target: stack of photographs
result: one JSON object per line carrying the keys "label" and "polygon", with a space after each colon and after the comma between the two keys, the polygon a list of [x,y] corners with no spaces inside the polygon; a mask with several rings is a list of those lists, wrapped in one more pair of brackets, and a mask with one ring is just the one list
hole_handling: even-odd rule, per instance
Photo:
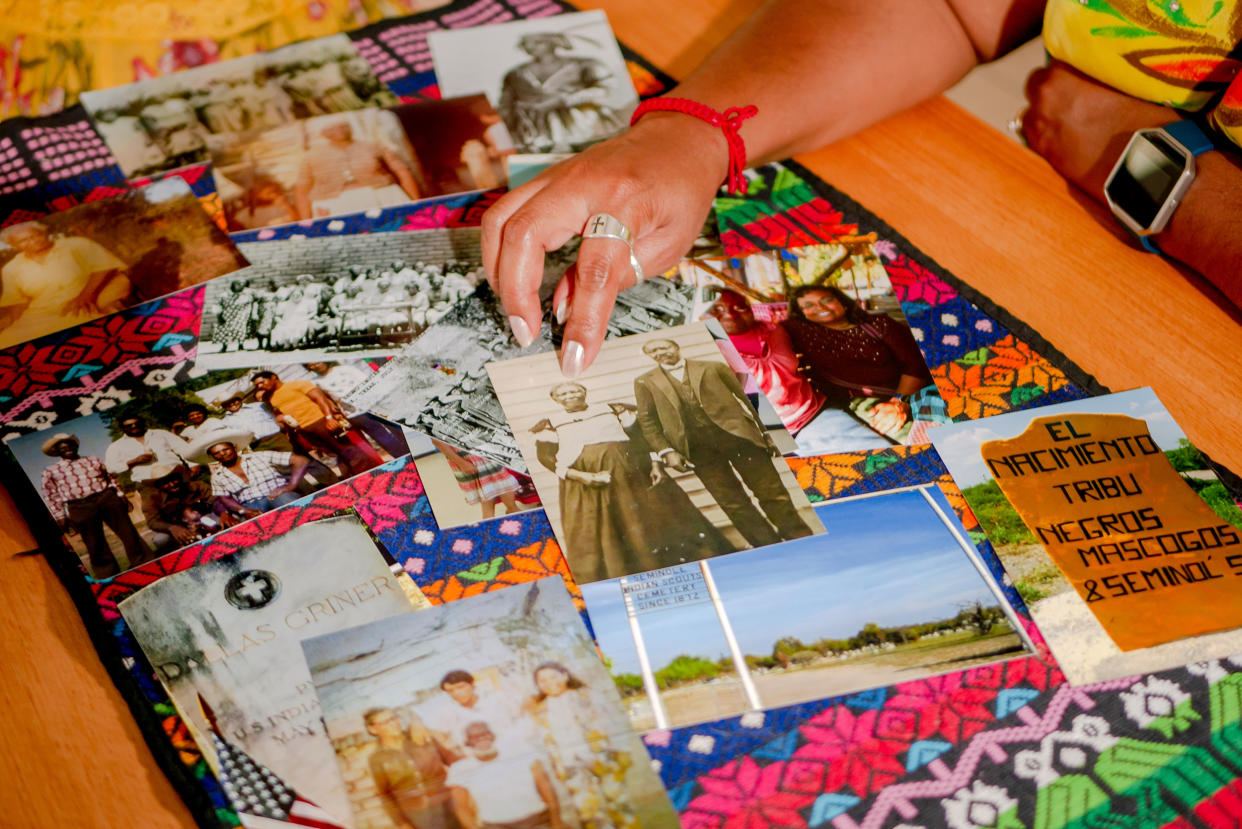
{"label": "stack of photographs", "polygon": [[[628,68],[602,11],[428,33],[441,98],[398,100],[343,34],[81,96],[121,171],[59,212],[10,192],[0,226],[0,354],[38,391],[0,430],[19,471],[12,488],[30,505],[47,554],[107,598],[135,668],[160,682],[245,826],[274,821],[345,827],[670,827],[680,822],[636,732],[676,728],[1049,652],[1072,683],[1098,681],[1242,651],[1242,610],[1230,580],[1242,572],[1242,513],[1151,392],[1143,390],[953,424],[877,250],[876,234],[836,237],[827,244],[727,257],[710,219],[686,261],[619,294],[597,360],[577,379],[565,379],[550,296],[577,256],[576,241],[546,255],[540,290],[544,321],[530,345],[519,347],[483,269],[477,217],[500,190],[623,130],[638,101]],[[863,457],[880,469],[932,442],[962,491],[942,476],[812,505],[795,472]],[[421,552],[396,561],[378,544],[367,486],[399,469],[410,507],[382,518],[404,549],[440,546],[477,580],[454,595]],[[488,581],[501,559],[477,539],[494,529],[555,560],[552,578]],[[442,532],[495,519],[477,535]]]}

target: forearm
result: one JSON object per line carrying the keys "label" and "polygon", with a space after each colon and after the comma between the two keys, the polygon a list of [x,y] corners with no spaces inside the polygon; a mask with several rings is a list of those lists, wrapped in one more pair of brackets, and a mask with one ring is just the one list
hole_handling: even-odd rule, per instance
{"label": "forearm", "polygon": [[232,496],[224,495],[216,495],[216,504],[224,507],[223,508],[232,513],[242,513],[246,511],[246,508]]}
{"label": "forearm", "polygon": [[[945,90],[971,69],[980,59],[993,57],[1012,47],[1020,34],[1033,34],[1039,15],[1030,2],[987,3],[969,0],[788,0],[770,3],[750,18],[669,95],[695,100],[722,111],[729,106],[757,105],[759,112],[742,129],[752,165],[816,149]],[[1006,24],[1005,7],[1012,7],[1022,25]]]}
{"label": "forearm", "polygon": [[1197,270],[1222,292],[1235,305],[1242,309],[1242,163],[1229,155],[1234,150],[1229,149],[1206,153],[1196,158],[1197,177],[1174,214],[1169,225],[1157,238],[1162,250],[1169,256]]}

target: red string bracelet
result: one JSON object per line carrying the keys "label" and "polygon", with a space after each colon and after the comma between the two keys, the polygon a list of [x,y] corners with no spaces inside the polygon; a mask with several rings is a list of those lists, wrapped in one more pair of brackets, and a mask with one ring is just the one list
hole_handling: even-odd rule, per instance
{"label": "red string bracelet", "polygon": [[731,107],[721,113],[703,104],[688,99],[668,97],[658,97],[645,100],[638,105],[631,118],[631,126],[647,113],[653,111],[672,111],[690,115],[722,129],[729,149],[729,168],[727,182],[728,191],[735,194],[743,194],[747,192],[748,183],[743,174],[747,158],[744,142],[739,134],[741,122],[756,115],[758,111],[757,106]]}

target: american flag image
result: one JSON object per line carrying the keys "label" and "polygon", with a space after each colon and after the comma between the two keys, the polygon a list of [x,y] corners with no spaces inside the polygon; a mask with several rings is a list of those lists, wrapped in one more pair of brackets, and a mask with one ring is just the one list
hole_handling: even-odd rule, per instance
{"label": "american flag image", "polygon": [[212,730],[212,741],[218,761],[218,777],[221,787],[236,811],[243,826],[249,829],[286,829],[290,826],[303,826],[318,829],[346,829],[345,825],[317,805],[303,797],[268,768],[222,737],[218,729],[214,714],[200,694],[199,700]]}

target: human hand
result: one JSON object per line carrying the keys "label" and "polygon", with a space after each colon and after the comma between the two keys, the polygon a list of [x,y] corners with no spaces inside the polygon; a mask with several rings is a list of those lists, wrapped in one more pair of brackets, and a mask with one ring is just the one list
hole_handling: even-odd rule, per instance
{"label": "human hand", "polygon": [[63,316],[71,317],[80,314],[85,314],[98,316],[101,313],[96,302],[96,298],[84,291],[67,302],[62,307],[61,312]]}
{"label": "human hand", "polygon": [[179,545],[183,545],[187,544],[194,539],[195,535],[192,531],[185,527],[178,525],[173,525],[169,526],[169,533]]}
{"label": "human hand", "polygon": [[901,428],[911,417],[910,407],[907,403],[897,400],[891,400],[877,404],[871,409],[870,422],[872,428],[881,433],[886,434]]}
{"label": "human hand", "polygon": [[1030,148],[1042,156],[1063,176],[1102,204],[1104,184],[1113,166],[1135,130],[1163,125],[1178,118],[1174,110],[1128,96],[1087,77],[1067,64],[1053,60],[1047,67],[1035,70],[1027,79],[1025,91],[1029,104],[1022,117],[1022,132]]}
{"label": "human hand", "polygon": [[663,463],[658,462],[654,462],[651,467],[650,474],[650,480],[653,487],[657,486],[670,477]]}
{"label": "human hand", "polygon": [[154,453],[149,451],[133,458],[128,462],[128,466],[131,468],[135,466],[153,463],[156,459]]}
{"label": "human hand", "polygon": [[[623,135],[592,147],[506,194],[483,215],[482,259],[489,282],[503,302],[518,345],[529,345],[541,324],[539,293],[545,252],[556,250],[582,231],[588,219],[597,212],[612,215],[628,227],[633,237],[633,250],[645,274],[660,274],[676,263],[696,237],[727,171],[728,149],[721,130],[684,114],[653,112]],[[635,283],[628,245],[612,238],[583,239],[577,262],[552,294],[556,320],[566,323],[561,361],[564,374],[577,377],[596,358],[617,293]]]}
{"label": "human hand", "polygon": [[664,465],[680,472],[686,472],[693,469],[693,465],[683,456],[674,449],[663,455],[662,460]]}

